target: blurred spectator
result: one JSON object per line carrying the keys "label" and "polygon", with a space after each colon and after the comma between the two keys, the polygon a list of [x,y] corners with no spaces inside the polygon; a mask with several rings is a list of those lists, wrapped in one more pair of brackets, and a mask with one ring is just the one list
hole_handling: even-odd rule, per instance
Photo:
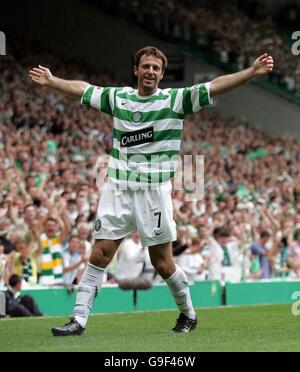
{"label": "blurred spectator", "polygon": [[7,291],[5,292],[6,300],[6,315],[13,317],[39,317],[43,315],[38,308],[34,300],[31,296],[21,296],[20,292],[22,288],[22,277],[16,275],[12,275],[9,280],[9,285]]}
{"label": "blurred spectator", "polygon": [[4,254],[5,251],[4,246],[0,245],[0,287],[1,287],[5,286],[8,282],[8,279],[11,272],[11,267],[9,267],[9,263],[10,264],[12,259],[11,258],[9,255]]}
{"label": "blurred spectator", "polygon": [[177,241],[173,242],[173,256],[176,257],[182,254],[188,247],[190,243],[189,236],[188,238],[188,233],[186,227],[182,226],[181,227],[177,229],[177,235],[178,233]]}
{"label": "blurred spectator", "polygon": [[292,267],[296,274],[297,278],[300,278],[300,229],[297,229],[294,234],[294,240],[290,247],[289,257],[289,261]]}
{"label": "blurred spectator", "polygon": [[28,230],[29,230],[30,226],[34,223],[37,217],[37,211],[35,206],[31,204],[28,204],[24,209],[24,228]]}
{"label": "blurred spectator", "polygon": [[257,243],[252,244],[250,248],[253,255],[257,257],[259,259],[260,269],[261,269],[260,274],[260,278],[263,279],[267,279],[271,278],[272,272],[270,261],[271,252],[267,249],[267,244],[270,238],[270,233],[266,231],[262,231],[260,235],[260,239]]}
{"label": "blurred spectator", "polygon": [[205,267],[204,260],[201,254],[202,248],[201,243],[199,238],[192,238],[191,246],[183,251],[175,260],[178,266],[182,268],[186,274],[190,282],[200,281],[201,280],[206,280],[205,276],[201,275],[205,272]]}
{"label": "blurred spectator", "polygon": [[272,264],[272,269],[274,273],[275,277],[284,278],[289,277],[291,274],[291,269],[289,261],[290,261],[289,256],[289,245],[287,237],[284,237],[278,241],[275,242],[275,246],[273,251]]}
{"label": "blurred spectator", "polygon": [[130,238],[127,239],[122,243],[117,255],[117,259],[115,275],[115,279],[118,281],[122,281],[128,279],[133,279],[139,277],[143,273],[149,273],[149,276],[153,277],[154,270],[151,263],[149,254],[148,249],[142,246],[140,238],[140,234],[137,232],[132,233]]}
{"label": "blurred spectator", "polygon": [[37,264],[29,242],[27,242],[25,237],[21,233],[21,235],[15,237],[13,241],[15,248],[15,252],[13,256],[14,258],[12,272],[17,275],[22,277],[25,282],[31,285],[33,284],[37,284],[38,280],[38,273]]}
{"label": "blurred spectator", "polygon": [[9,229],[10,221],[7,219],[3,219],[1,220],[0,221],[0,245],[3,246],[4,253],[6,254],[10,253],[13,249],[13,246],[11,242],[6,237],[9,231]]}
{"label": "blurred spectator", "polygon": [[207,254],[209,265],[209,277],[211,280],[230,281],[240,281],[242,276],[240,262],[239,248],[236,242],[230,241],[231,237],[230,231],[223,227],[216,227],[213,232],[213,238],[211,238],[207,249]]}
{"label": "blurred spectator", "polygon": [[78,236],[71,236],[68,246],[68,250],[64,253],[63,257],[64,271],[63,281],[66,286],[71,286],[74,284],[78,284],[75,281],[79,273],[82,264],[87,264],[88,260],[85,250],[80,251],[80,240]]}
{"label": "blurred spectator", "polygon": [[85,247],[86,255],[90,255],[92,247],[91,240],[91,229],[88,223],[82,222],[83,223],[79,223],[77,227],[77,233],[80,240],[84,242]]}
{"label": "blurred spectator", "polygon": [[68,235],[70,231],[70,227],[68,223],[63,223],[63,230],[61,231],[60,225],[58,219],[50,217],[45,221],[44,230],[40,236],[41,250],[42,255],[41,260],[41,270],[39,282],[42,285],[46,285],[63,284],[63,242]]}

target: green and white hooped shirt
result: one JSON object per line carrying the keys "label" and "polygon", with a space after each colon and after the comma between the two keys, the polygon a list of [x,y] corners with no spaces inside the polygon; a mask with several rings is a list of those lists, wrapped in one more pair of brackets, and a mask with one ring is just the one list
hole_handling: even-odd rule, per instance
{"label": "green and white hooped shirt", "polygon": [[175,174],[178,164],[181,142],[183,121],[186,116],[200,111],[205,105],[212,104],[212,100],[210,96],[210,83],[205,83],[186,88],[158,90],[151,96],[139,96],[137,90],[130,87],[118,88],[102,88],[94,86],[89,86],[83,95],[81,101],[82,105],[88,105],[113,117],[114,122],[113,139],[113,148],[110,158],[108,169],[108,179],[117,184],[126,183],[129,187],[133,187],[157,184],[169,181]]}

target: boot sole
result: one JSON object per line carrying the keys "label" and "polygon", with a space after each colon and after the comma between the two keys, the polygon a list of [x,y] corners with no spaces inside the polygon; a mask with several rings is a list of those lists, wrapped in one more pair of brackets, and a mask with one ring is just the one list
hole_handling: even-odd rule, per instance
{"label": "boot sole", "polygon": [[71,333],[58,330],[54,329],[51,330],[51,331],[54,337],[68,337],[83,336],[87,336],[87,334],[86,330],[82,331],[79,333]]}

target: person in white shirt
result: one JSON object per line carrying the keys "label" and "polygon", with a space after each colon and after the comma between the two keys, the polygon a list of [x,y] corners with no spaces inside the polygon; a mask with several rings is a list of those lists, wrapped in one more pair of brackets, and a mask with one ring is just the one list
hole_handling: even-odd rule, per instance
{"label": "person in white shirt", "polygon": [[186,274],[188,278],[189,282],[193,282],[198,281],[204,279],[201,275],[204,269],[204,260],[201,254],[202,249],[201,244],[198,238],[192,238],[192,245],[188,248],[181,254],[177,257],[176,262],[178,266],[182,268]]}
{"label": "person in white shirt", "polygon": [[148,249],[143,247],[141,243],[140,236],[138,232],[131,233],[131,237],[124,241],[121,245],[117,258],[115,278],[118,281],[137,278],[143,271],[147,267],[151,264],[150,257],[148,251]]}
{"label": "person in white shirt", "polygon": [[241,280],[242,271],[241,268],[241,255],[239,249],[238,243],[231,240],[231,235],[229,230],[223,227],[219,227],[214,230],[213,234],[213,238],[211,238],[208,250],[209,272],[209,279],[211,280],[228,281],[237,282]]}
{"label": "person in white shirt", "polygon": [[85,248],[86,254],[87,255],[89,256],[91,254],[92,246],[90,239],[91,231],[90,226],[88,223],[82,222],[83,223],[79,223],[77,227],[77,234],[80,240],[84,241]]}

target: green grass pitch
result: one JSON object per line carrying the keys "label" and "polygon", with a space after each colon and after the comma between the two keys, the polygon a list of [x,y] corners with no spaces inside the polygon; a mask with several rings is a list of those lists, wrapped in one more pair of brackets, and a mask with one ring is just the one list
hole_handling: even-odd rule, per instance
{"label": "green grass pitch", "polygon": [[300,351],[300,318],[291,314],[291,306],[285,305],[267,306],[203,309],[198,310],[199,325],[196,331],[189,334],[179,335],[170,334],[169,329],[173,326],[178,313],[174,311],[95,315],[90,318],[87,337],[53,338],[50,332],[51,327],[61,325],[66,322],[65,318],[5,319],[0,320],[0,351],[86,351],[129,352],[143,351],[152,352],[190,352],[213,351]]}

